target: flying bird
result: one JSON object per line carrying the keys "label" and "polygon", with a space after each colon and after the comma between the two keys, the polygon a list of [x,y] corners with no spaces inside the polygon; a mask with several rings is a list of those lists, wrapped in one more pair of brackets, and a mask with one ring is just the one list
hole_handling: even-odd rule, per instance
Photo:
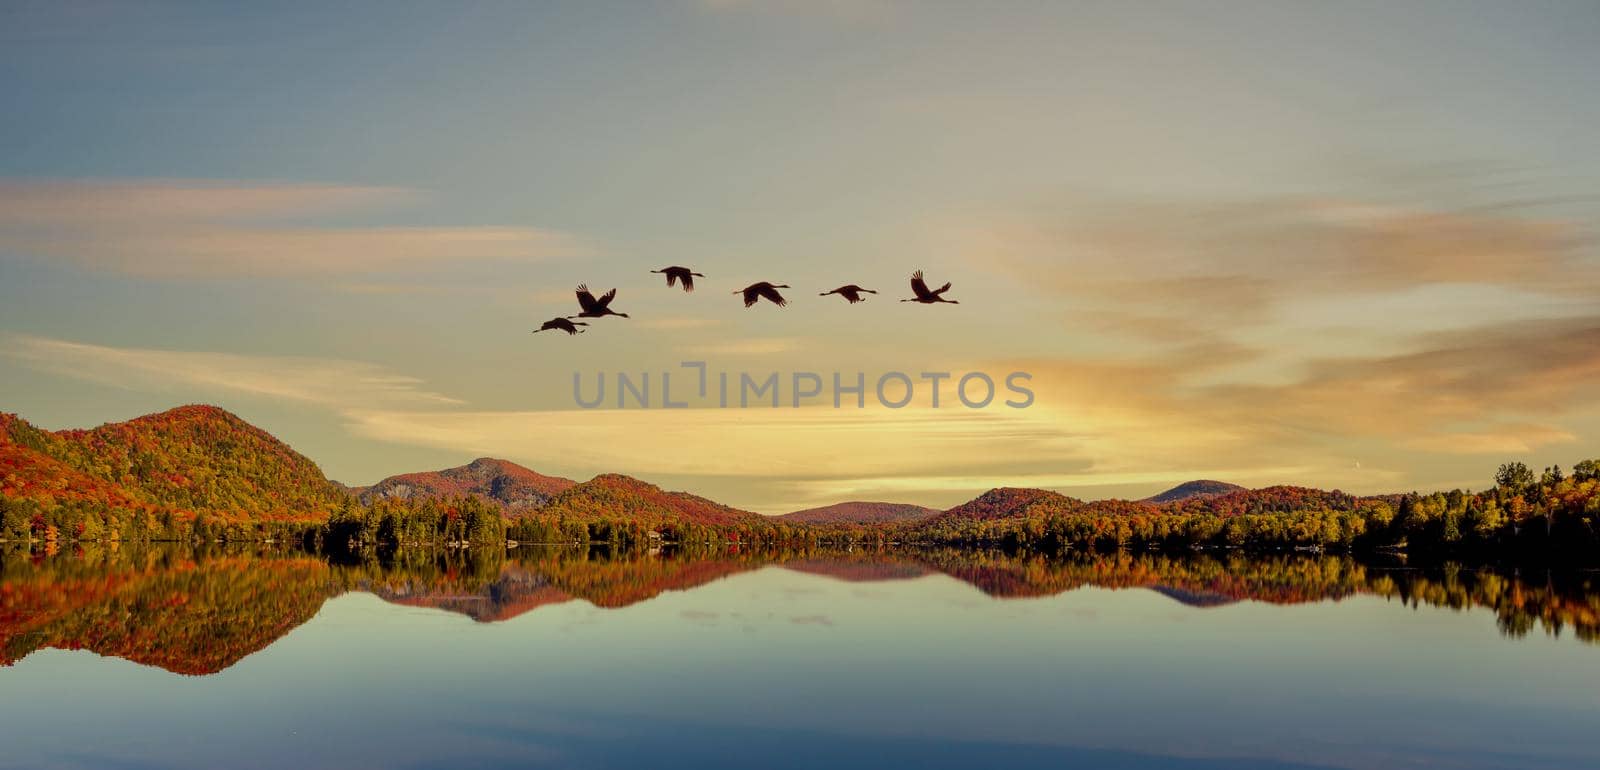
{"label": "flying bird", "polygon": [[930,290],[925,282],[922,270],[918,270],[911,275],[910,284],[916,297],[900,300],[903,302],[916,302],[924,304],[944,303],[959,304],[959,301],[945,299],[942,295],[951,288],[951,284],[947,282],[937,290]]}
{"label": "flying bird", "polygon": [[832,294],[838,294],[852,304],[860,302],[864,300],[860,293],[865,293],[878,294],[875,290],[866,289],[853,284],[842,286],[828,292],[819,293],[819,296],[826,296]]}
{"label": "flying bird", "polygon": [[582,310],[575,318],[597,318],[612,315],[628,318],[628,314],[614,311],[609,308],[610,303],[616,296],[616,288],[611,289],[597,299],[589,290],[585,284],[580,284],[576,290],[576,296]]}
{"label": "flying bird", "polygon": [[690,268],[679,266],[670,266],[659,270],[653,270],[649,272],[664,274],[667,280],[667,286],[672,287],[681,281],[684,292],[694,292],[693,277],[704,277],[702,273],[692,272]]}
{"label": "flying bird", "polygon": [[764,298],[781,307],[788,305],[786,299],[776,290],[782,288],[792,288],[784,284],[776,285],[763,281],[751,285],[743,289],[731,292],[737,294],[743,294],[743,300],[746,308],[754,306],[760,299]]}
{"label": "flying bird", "polygon": [[539,329],[533,331],[533,333],[537,333],[541,331],[552,330],[565,331],[568,335],[573,335],[582,333],[587,330],[578,329],[577,326],[588,326],[587,322],[580,321],[576,322],[572,321],[565,317],[557,317],[543,323]]}

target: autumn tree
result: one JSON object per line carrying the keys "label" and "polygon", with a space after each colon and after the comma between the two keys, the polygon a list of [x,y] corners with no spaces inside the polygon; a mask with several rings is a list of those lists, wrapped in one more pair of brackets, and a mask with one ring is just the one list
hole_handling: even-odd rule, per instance
{"label": "autumn tree", "polygon": [[1521,462],[1509,462],[1501,465],[1496,473],[1495,480],[1497,486],[1509,489],[1515,492],[1519,492],[1533,485],[1536,477],[1528,466]]}

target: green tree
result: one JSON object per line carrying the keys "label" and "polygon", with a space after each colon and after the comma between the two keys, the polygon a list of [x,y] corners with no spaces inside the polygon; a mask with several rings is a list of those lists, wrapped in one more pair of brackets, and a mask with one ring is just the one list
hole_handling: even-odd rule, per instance
{"label": "green tree", "polygon": [[1573,479],[1580,482],[1600,480],[1600,460],[1594,459],[1589,459],[1577,463],[1573,468]]}
{"label": "green tree", "polygon": [[1535,481],[1535,477],[1532,471],[1523,462],[1502,463],[1496,474],[1495,479],[1497,486],[1519,492],[1533,485]]}

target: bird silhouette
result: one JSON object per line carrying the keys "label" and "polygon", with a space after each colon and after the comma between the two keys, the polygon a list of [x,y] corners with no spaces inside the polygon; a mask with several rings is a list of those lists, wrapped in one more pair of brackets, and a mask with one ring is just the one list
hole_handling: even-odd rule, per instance
{"label": "bird silhouette", "polygon": [[679,266],[670,266],[659,270],[653,270],[649,272],[664,274],[667,280],[667,286],[672,287],[681,281],[684,292],[694,292],[693,277],[704,277],[702,273],[692,272],[690,268]]}
{"label": "bird silhouette", "polygon": [[930,290],[925,282],[922,270],[917,270],[912,275],[910,281],[911,288],[916,296],[912,298],[900,300],[904,302],[916,302],[924,304],[944,303],[959,304],[959,301],[945,299],[942,295],[951,288],[951,284],[947,282],[937,290]]}
{"label": "bird silhouette", "polygon": [[573,335],[582,333],[587,330],[575,328],[578,326],[588,326],[587,322],[580,321],[576,322],[572,321],[565,317],[557,317],[543,323],[539,329],[533,331],[533,333],[537,333],[541,331],[552,330],[565,331],[568,335]]}
{"label": "bird silhouette", "polygon": [[597,299],[589,290],[585,284],[580,284],[576,290],[576,296],[582,310],[577,316],[571,316],[571,318],[597,318],[612,315],[628,318],[628,314],[614,311],[609,308],[610,303],[616,296],[616,288],[611,289]]}
{"label": "bird silhouette", "polygon": [[786,299],[776,290],[782,288],[792,288],[784,284],[777,285],[763,281],[751,285],[741,290],[737,290],[731,293],[742,294],[745,308],[753,307],[760,299],[764,298],[781,307],[788,305]]}
{"label": "bird silhouette", "polygon": [[875,290],[866,289],[853,284],[839,287],[828,292],[819,293],[819,296],[825,296],[833,294],[838,294],[852,304],[860,302],[864,300],[860,293],[865,293],[878,294]]}

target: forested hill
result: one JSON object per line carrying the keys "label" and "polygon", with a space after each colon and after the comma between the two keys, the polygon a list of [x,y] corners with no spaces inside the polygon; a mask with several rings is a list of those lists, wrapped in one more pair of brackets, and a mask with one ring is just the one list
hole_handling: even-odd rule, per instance
{"label": "forested hill", "polygon": [[389,477],[369,487],[354,488],[350,491],[367,504],[383,499],[398,499],[403,500],[473,496],[514,511],[541,507],[552,497],[574,486],[577,482],[566,478],[547,476],[506,460],[485,457],[477,459],[464,466],[437,471],[410,473]]}
{"label": "forested hill", "polygon": [[938,514],[939,510],[911,504],[851,501],[784,514],[776,517],[786,522],[803,524],[824,523],[842,523],[871,524],[916,521]]}
{"label": "forested hill", "polygon": [[46,507],[131,509],[136,511],[295,519],[324,519],[347,498],[343,491],[325,477],[317,465],[263,430],[218,407],[188,406],[86,430],[44,431],[13,415],[0,415],[0,495],[34,501]]}
{"label": "forested hill", "polygon": [[1145,499],[1144,501],[1157,504],[1173,502],[1194,498],[1202,498],[1213,497],[1234,492],[1247,491],[1245,487],[1230,483],[1212,480],[1194,480],[1179,485]]}
{"label": "forested hill", "polygon": [[617,517],[653,524],[685,523],[703,526],[749,526],[769,523],[767,517],[721,504],[686,492],[667,491],[641,480],[620,474],[604,474],[574,486],[552,498],[541,513],[581,520],[590,520]]}

